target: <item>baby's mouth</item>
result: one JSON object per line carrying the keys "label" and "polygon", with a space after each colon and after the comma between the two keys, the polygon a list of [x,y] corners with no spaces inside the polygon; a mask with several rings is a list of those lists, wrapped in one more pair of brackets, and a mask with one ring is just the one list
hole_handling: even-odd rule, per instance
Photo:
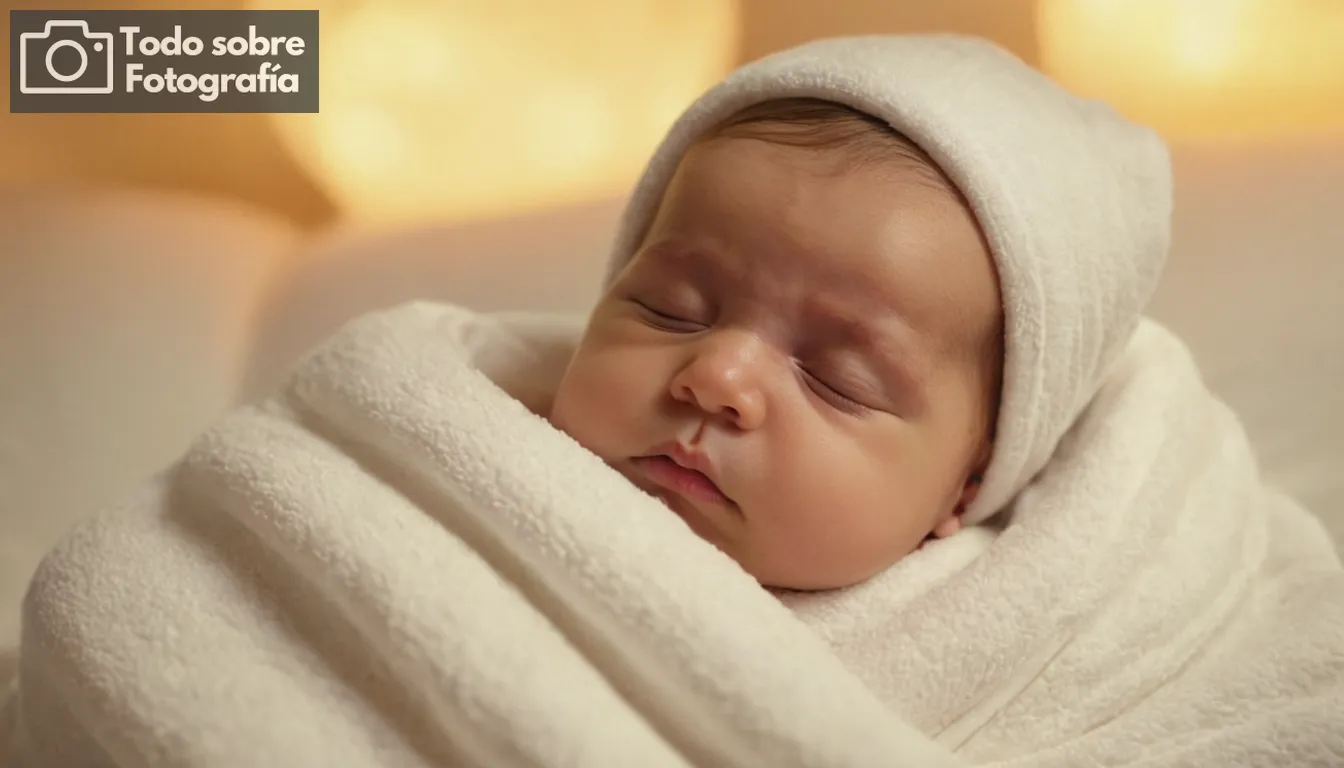
{"label": "baby's mouth", "polygon": [[716,505],[734,507],[733,503],[707,473],[688,465],[694,463],[683,458],[665,453],[633,458],[632,463],[649,481],[660,487],[673,492],[689,500]]}

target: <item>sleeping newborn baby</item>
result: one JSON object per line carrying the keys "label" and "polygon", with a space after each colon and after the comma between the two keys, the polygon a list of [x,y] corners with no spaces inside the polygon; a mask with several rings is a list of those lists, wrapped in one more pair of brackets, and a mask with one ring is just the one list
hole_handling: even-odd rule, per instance
{"label": "sleeping newborn baby", "polygon": [[[1103,105],[1077,98],[993,45],[952,37],[876,37],[817,41],[746,65],[688,107],[649,162],[619,223],[599,301],[589,317],[490,313],[425,301],[356,320],[302,360],[278,394],[221,420],[162,478],[76,530],[42,564],[25,597],[19,683],[0,705],[0,765],[142,765],[791,766],[1344,765],[1344,567],[1319,521],[1263,482],[1241,422],[1209,392],[1180,339],[1142,316],[1169,250],[1173,180],[1163,142]],[[6,761],[6,727],[23,759]]]}
{"label": "sleeping newborn baby", "polygon": [[994,260],[974,214],[956,186],[923,150],[884,121],[841,103],[811,98],[770,99],[737,112],[698,139],[682,159],[635,253],[605,291],[555,395],[550,421],[673,511],[765,586],[801,590],[832,589],[865,581],[934,537],[955,534],[991,459],[1003,357],[1003,316]]}

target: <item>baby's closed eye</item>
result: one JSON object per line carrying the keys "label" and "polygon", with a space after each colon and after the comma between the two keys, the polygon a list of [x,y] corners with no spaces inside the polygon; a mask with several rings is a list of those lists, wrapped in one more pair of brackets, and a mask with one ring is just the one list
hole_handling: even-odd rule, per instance
{"label": "baby's closed eye", "polygon": [[881,410],[884,404],[883,388],[877,385],[870,375],[859,369],[853,363],[842,365],[829,364],[825,365],[799,363],[798,368],[810,389],[831,405],[847,412],[860,412],[870,410]]}
{"label": "baby's closed eye", "polygon": [[679,333],[686,333],[702,330],[709,324],[696,316],[696,311],[684,307],[680,307],[671,302],[656,301],[645,299],[631,299],[632,303],[637,307],[642,318],[647,323],[661,330]]}

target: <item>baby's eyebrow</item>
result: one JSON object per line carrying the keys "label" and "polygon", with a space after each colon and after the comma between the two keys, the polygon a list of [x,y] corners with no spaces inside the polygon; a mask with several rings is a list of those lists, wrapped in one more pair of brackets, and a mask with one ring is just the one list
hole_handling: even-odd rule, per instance
{"label": "baby's eyebrow", "polygon": [[657,268],[683,270],[696,276],[709,277],[726,282],[739,282],[747,275],[741,265],[724,263],[724,260],[701,248],[688,247],[674,242],[663,242],[651,247],[645,255],[651,265]]}

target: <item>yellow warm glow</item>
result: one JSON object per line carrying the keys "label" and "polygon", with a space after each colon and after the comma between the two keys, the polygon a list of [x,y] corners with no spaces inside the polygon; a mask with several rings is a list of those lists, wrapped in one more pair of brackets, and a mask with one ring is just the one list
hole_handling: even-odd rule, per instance
{"label": "yellow warm glow", "polygon": [[1175,137],[1255,137],[1328,132],[1344,129],[1344,0],[1039,0],[1037,17],[1043,69],[1065,86],[1082,95],[1105,99],[1123,113]]}
{"label": "yellow warm glow", "polygon": [[[440,220],[492,216],[621,194],[633,183],[652,150],[680,111],[735,64],[738,30],[736,0],[319,0],[321,102],[319,115],[278,115],[278,128],[295,155],[355,220],[384,222],[428,218]],[[278,0],[256,0],[256,8],[293,7]]]}

